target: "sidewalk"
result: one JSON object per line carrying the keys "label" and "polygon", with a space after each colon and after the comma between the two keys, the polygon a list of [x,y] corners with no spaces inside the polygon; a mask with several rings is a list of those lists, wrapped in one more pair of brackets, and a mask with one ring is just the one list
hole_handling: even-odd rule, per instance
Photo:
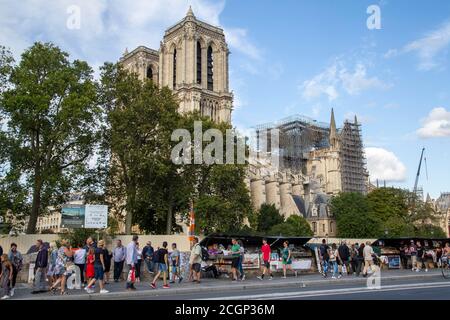
{"label": "sidewalk", "polygon": [[[83,290],[68,290],[69,295],[62,296],[45,293],[35,295],[31,294],[31,289],[29,285],[23,284],[17,285],[15,296],[10,299],[19,300],[29,299],[34,300],[66,300],[81,299],[86,300],[119,299],[132,297],[136,299],[145,296],[163,295],[172,296],[179,294],[188,294],[194,292],[212,292],[236,290],[257,289],[270,287],[274,288],[287,287],[298,287],[321,286],[332,284],[366,284],[367,278],[352,276],[345,276],[340,279],[332,279],[329,277],[325,279],[320,274],[307,274],[296,277],[291,276],[286,279],[277,277],[270,281],[267,277],[262,281],[255,278],[251,278],[244,281],[233,282],[229,279],[222,278],[218,279],[202,279],[202,284],[190,283],[184,281],[180,284],[172,284],[170,289],[162,289],[162,282],[159,281],[157,289],[151,289],[148,281],[137,283],[136,286],[137,290],[133,292],[126,291],[124,281],[117,283],[111,283],[105,286],[110,293],[102,295],[98,293],[92,294],[88,294]],[[405,280],[409,279],[414,280],[425,280],[434,277],[442,277],[441,270],[431,270],[427,273],[423,272],[416,273],[409,270],[382,271],[381,276],[382,282],[386,281]]]}

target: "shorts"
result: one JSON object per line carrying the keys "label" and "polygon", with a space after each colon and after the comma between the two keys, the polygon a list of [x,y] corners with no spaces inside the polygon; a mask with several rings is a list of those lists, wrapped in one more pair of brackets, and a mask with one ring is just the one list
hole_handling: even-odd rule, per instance
{"label": "shorts", "polygon": [[158,270],[162,272],[167,272],[167,265],[164,263],[159,263]]}
{"label": "shorts", "polygon": [[173,273],[177,273],[179,268],[178,266],[174,266],[174,264],[171,268],[171,272]]}
{"label": "shorts", "polygon": [[192,268],[195,272],[199,273],[197,272],[200,272],[201,268],[201,264],[199,263],[196,263],[192,264]]}
{"label": "shorts", "polygon": [[240,257],[234,257],[232,260],[232,261],[231,267],[233,268],[237,268],[235,269],[239,268]]}
{"label": "shorts", "polygon": [[287,265],[291,265],[292,264],[292,260],[291,259],[287,260],[287,261],[283,259],[282,264]]}
{"label": "shorts", "polygon": [[94,276],[95,280],[103,280],[104,278],[104,273],[103,266],[94,266],[94,272],[95,272]]}
{"label": "shorts", "polygon": [[263,264],[265,268],[269,269],[270,267],[270,261],[266,260],[264,260]]}

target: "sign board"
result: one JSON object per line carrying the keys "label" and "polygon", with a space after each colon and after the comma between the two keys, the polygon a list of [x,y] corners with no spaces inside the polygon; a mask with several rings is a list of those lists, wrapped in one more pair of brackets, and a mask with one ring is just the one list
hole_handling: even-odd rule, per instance
{"label": "sign board", "polygon": [[388,256],[388,268],[391,269],[400,269],[400,256],[396,256],[398,255],[394,256]]}
{"label": "sign board", "polygon": [[[301,259],[297,260],[292,260],[292,268],[295,270],[310,270],[312,265],[312,260],[310,259]],[[270,262],[271,266],[271,270],[279,270],[283,268],[283,265],[281,261],[272,261]]]}
{"label": "sign board", "polygon": [[83,228],[85,225],[85,207],[82,205],[66,205],[62,207],[61,215],[62,213],[61,223],[61,227],[66,228]]}
{"label": "sign board", "polygon": [[86,205],[85,208],[85,228],[91,228],[98,229],[107,228],[108,208],[106,205]]}
{"label": "sign board", "polygon": [[257,254],[244,254],[244,260],[242,265],[243,269],[259,269],[260,267],[260,259],[259,254],[255,253]]}

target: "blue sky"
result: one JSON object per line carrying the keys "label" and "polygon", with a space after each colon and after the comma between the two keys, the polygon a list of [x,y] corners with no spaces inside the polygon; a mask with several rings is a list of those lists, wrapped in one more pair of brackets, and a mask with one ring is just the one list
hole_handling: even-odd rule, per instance
{"label": "blue sky", "polygon": [[[100,0],[22,1],[0,0],[0,44],[8,46],[17,55],[34,41],[51,41],[59,45],[74,57],[87,60],[95,69],[104,62],[117,60],[126,48],[130,50],[139,45],[144,45],[157,49],[165,29],[182,18],[191,4],[197,18],[224,28],[230,47],[230,85],[235,94],[235,110],[233,114],[233,124],[242,129],[295,114],[303,114],[321,121],[329,121],[330,111],[333,106],[338,125],[356,114],[362,123],[363,135],[371,178],[387,179],[387,184],[411,188],[414,183],[421,147],[426,147],[428,181],[424,170],[419,184],[435,198],[442,191],[450,190],[450,1],[440,0],[383,0],[313,1],[285,0],[281,1],[253,0],[156,0],[114,1]],[[376,4],[381,9],[381,30],[369,30],[366,25],[368,6]],[[67,29],[68,9],[73,4],[80,8],[80,29]]]}

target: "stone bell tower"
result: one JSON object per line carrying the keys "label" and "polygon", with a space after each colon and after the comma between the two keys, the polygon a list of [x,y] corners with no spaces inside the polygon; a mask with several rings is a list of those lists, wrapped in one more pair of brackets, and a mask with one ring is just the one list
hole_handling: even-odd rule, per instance
{"label": "stone bell tower", "polygon": [[228,58],[229,52],[224,33],[222,29],[197,20],[191,8],[183,20],[166,30],[159,52],[159,85],[171,88],[176,94],[180,104],[180,112],[200,111],[202,115],[210,117],[213,121],[231,123],[233,96],[229,89],[229,81]]}

